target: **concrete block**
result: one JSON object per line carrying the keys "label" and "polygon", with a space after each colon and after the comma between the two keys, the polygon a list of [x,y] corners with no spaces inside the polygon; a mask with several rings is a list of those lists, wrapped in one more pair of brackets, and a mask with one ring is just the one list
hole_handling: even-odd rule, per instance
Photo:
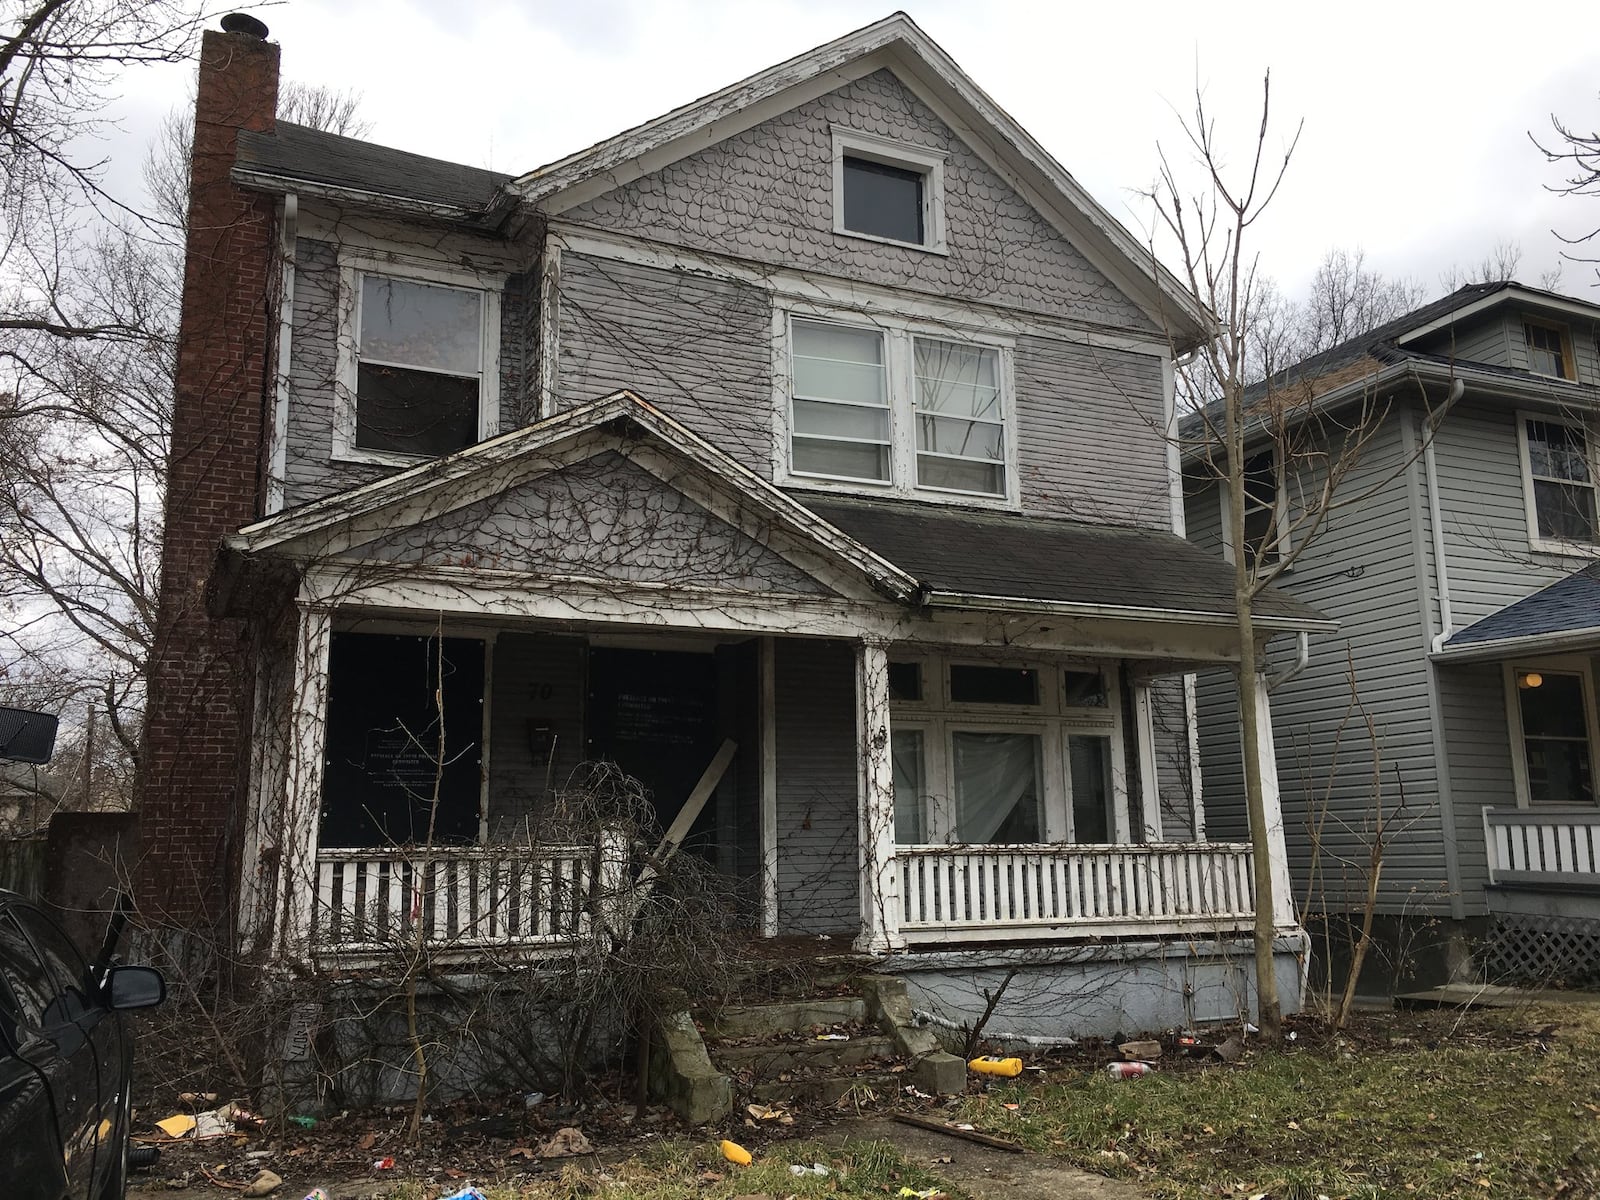
{"label": "concrete block", "polygon": [[955,1095],[965,1092],[967,1079],[967,1063],[958,1056],[941,1051],[926,1054],[916,1061],[912,1070],[913,1081],[919,1090],[936,1095]]}
{"label": "concrete block", "polygon": [[723,1118],[731,1112],[733,1103],[731,1080],[713,1067],[699,1032],[687,1011],[680,1011],[658,1025],[652,1047],[650,1076],[653,1092],[689,1125],[701,1125]]}

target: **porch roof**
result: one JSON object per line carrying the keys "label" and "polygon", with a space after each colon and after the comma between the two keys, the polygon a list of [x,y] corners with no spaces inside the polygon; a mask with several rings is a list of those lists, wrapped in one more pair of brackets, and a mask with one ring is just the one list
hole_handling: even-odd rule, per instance
{"label": "porch roof", "polygon": [[[803,501],[813,513],[921,581],[930,592],[930,602],[989,607],[995,601],[1189,614],[1231,623],[1234,616],[1232,569],[1224,560],[1171,533],[1151,529],[955,509],[919,502],[820,500],[807,495]],[[1269,624],[1298,629],[1333,629],[1337,624],[1286,592],[1268,587],[1256,598],[1255,613]]]}
{"label": "porch roof", "polygon": [[1580,648],[1586,643],[1600,644],[1600,562],[1595,562],[1522,599],[1500,609],[1450,636],[1437,656],[1442,659],[1483,660],[1565,648]]}

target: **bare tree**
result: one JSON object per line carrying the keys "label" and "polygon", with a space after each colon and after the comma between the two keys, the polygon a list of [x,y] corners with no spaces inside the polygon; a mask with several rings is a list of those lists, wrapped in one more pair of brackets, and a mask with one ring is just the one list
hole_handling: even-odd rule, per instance
{"label": "bare tree", "polygon": [[[1558,165],[1565,175],[1561,182],[1547,186],[1548,190],[1567,196],[1590,197],[1600,196],[1600,128],[1585,133],[1580,127],[1569,124],[1552,114],[1550,119],[1554,136],[1547,144],[1530,134],[1530,139],[1548,161]],[[1568,248],[1582,248],[1563,251],[1563,257],[1569,261],[1593,264],[1600,263],[1600,258],[1593,254],[1593,245],[1600,236],[1600,224],[1586,232],[1569,237],[1555,233]],[[1596,267],[1596,280],[1593,286],[1600,286],[1600,267]]]}
{"label": "bare tree", "polygon": [[[1217,316],[1216,336],[1197,351],[1178,381],[1194,411],[1184,447],[1196,470],[1225,489],[1225,542],[1233,548],[1233,594],[1240,645],[1238,685],[1245,794],[1253,852],[1256,902],[1255,969],[1261,1026],[1269,1040],[1281,1037],[1281,1009],[1273,968],[1272,862],[1259,753],[1264,739],[1259,702],[1264,641],[1258,639],[1254,614],[1257,598],[1314,543],[1336,511],[1362,504],[1395,475],[1391,464],[1375,479],[1351,480],[1393,403],[1367,390],[1334,412],[1320,398],[1335,383],[1359,385],[1365,368],[1323,380],[1301,371],[1251,387],[1252,347],[1294,328],[1331,345],[1415,298],[1415,284],[1388,285],[1365,270],[1360,254],[1330,255],[1319,275],[1318,299],[1301,320],[1287,315],[1276,289],[1261,277],[1249,247],[1252,228],[1271,203],[1293,157],[1300,126],[1278,151],[1271,148],[1270,75],[1263,80],[1260,124],[1237,180],[1199,88],[1183,128],[1199,181],[1191,191],[1165,152],[1152,196],[1160,223],[1175,241],[1181,276],[1196,300]],[[1251,451],[1270,446],[1272,470],[1264,490]]]}
{"label": "bare tree", "polygon": [[1497,243],[1474,263],[1454,265],[1440,277],[1441,288],[1448,292],[1473,284],[1499,282],[1514,279],[1521,263],[1522,251],[1519,242],[1504,240]]}

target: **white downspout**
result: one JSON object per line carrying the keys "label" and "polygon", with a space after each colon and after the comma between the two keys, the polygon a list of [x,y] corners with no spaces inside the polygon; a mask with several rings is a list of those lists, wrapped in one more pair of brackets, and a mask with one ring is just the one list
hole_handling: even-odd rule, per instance
{"label": "white downspout", "polygon": [[1309,660],[1309,633],[1301,630],[1298,634],[1298,648],[1295,662],[1280,672],[1267,678],[1266,683],[1269,691],[1276,690],[1280,685],[1293,679],[1307,667]]}
{"label": "white downspout", "polygon": [[1459,401],[1464,391],[1464,382],[1458,379],[1454,381],[1442,411],[1427,426],[1424,431],[1423,461],[1440,611],[1441,631],[1433,639],[1431,648],[1436,654],[1453,632],[1453,619],[1441,513],[1440,494],[1434,448],[1434,438],[1440,418]]}

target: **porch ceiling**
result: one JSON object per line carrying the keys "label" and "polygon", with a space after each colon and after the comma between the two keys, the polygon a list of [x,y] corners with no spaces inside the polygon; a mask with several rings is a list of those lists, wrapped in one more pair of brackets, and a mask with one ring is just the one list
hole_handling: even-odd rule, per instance
{"label": "porch ceiling", "polygon": [[[1006,514],[967,512],[906,502],[821,500],[806,496],[806,506],[835,527],[921,581],[931,591],[930,602],[984,608],[1001,601],[1130,611],[1233,622],[1232,569],[1226,562],[1176,535],[1156,530]],[[1293,629],[1330,630],[1337,625],[1286,592],[1268,588],[1256,598],[1255,612],[1264,625]]]}

